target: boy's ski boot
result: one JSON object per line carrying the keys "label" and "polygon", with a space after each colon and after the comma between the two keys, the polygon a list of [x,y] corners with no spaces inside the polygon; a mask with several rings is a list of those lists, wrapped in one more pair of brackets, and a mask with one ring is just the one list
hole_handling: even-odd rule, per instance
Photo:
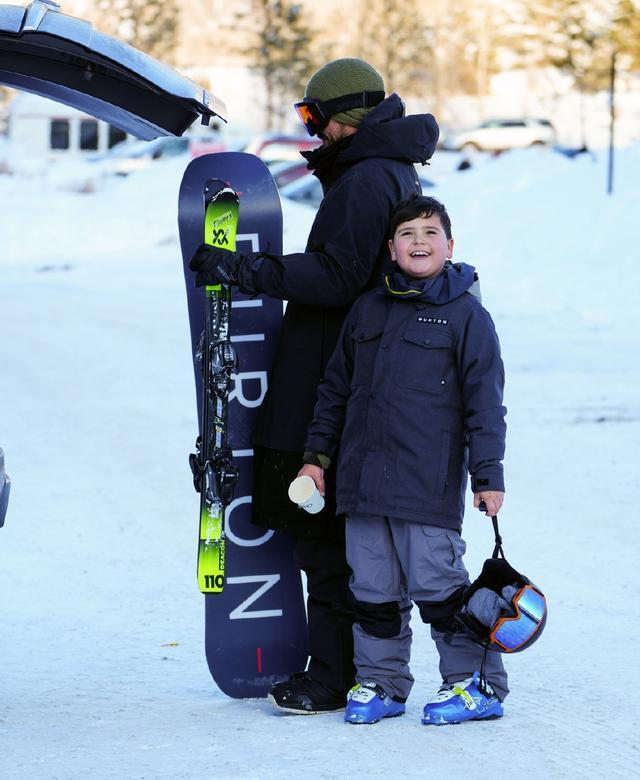
{"label": "boy's ski boot", "polygon": [[424,706],[422,723],[426,725],[440,725],[455,724],[471,720],[489,720],[503,717],[503,705],[487,682],[484,692],[481,688],[479,672],[475,672],[473,677],[456,683],[443,684],[434,698]]}
{"label": "boy's ski boot", "polygon": [[373,681],[366,681],[356,684],[347,695],[347,701],[344,719],[346,723],[359,724],[370,724],[375,723],[386,717],[395,717],[405,714],[405,704],[394,700],[388,695],[380,685]]}

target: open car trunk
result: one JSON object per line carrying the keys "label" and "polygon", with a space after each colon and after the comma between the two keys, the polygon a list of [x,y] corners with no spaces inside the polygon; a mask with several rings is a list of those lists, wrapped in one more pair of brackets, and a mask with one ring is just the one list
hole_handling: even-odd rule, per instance
{"label": "open car trunk", "polygon": [[149,140],[159,136],[180,135],[198,118],[207,125],[212,115],[226,120],[224,103],[177,72],[128,45],[94,30],[90,23],[61,13],[58,5],[50,0],[37,0],[26,7],[0,4],[0,84],[35,93],[70,106],[111,124],[140,139]]}

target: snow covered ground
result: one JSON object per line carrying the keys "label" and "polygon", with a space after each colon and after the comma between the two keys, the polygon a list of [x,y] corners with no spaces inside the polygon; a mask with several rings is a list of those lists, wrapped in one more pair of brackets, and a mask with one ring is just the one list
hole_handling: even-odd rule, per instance
{"label": "snow covered ground", "polygon": [[[472,170],[446,176],[435,192],[450,208],[458,257],[478,266],[486,305],[497,320],[506,362],[508,419],[507,498],[500,520],[508,559],[545,589],[551,607],[548,628],[536,646],[507,660],[512,690],[503,721],[437,729],[420,726],[421,706],[438,686],[436,656],[423,626],[416,618],[412,668],[417,680],[405,717],[358,729],[341,723],[340,716],[288,717],[274,714],[264,700],[233,701],[218,693],[205,666],[202,601],[195,582],[196,498],[186,464],[197,424],[175,210],[182,162],[170,161],[124,180],[85,181],[87,170],[56,166],[38,177],[0,176],[0,440],[13,486],[6,526],[0,533],[0,777],[15,780],[99,780],[407,777],[632,778],[640,774],[639,708],[635,684],[637,649],[637,496],[640,483],[636,448],[640,435],[638,294],[640,285],[637,190],[640,173],[640,147],[619,153],[615,194],[606,196],[606,158],[569,160],[547,151],[530,151],[481,160]],[[466,520],[467,564],[474,577],[493,546],[488,519],[469,509]],[[303,207],[285,207],[286,247],[301,248],[313,215]]]}

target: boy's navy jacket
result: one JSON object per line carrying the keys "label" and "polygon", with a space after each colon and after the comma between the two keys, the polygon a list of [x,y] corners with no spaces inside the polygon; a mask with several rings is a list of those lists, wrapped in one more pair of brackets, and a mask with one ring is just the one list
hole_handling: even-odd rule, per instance
{"label": "boy's navy jacket", "polygon": [[[348,309],[362,291],[382,284],[383,273],[388,270],[387,236],[390,214],[399,201],[421,191],[414,164],[426,161],[433,154],[438,136],[438,126],[432,115],[404,116],[404,106],[394,93],[372,110],[362,122],[357,132],[346,141],[324,150],[317,150],[309,157],[322,184],[324,196],[312,226],[304,253],[270,256],[259,260],[254,271],[255,289],[262,293],[288,301],[277,352],[269,379],[269,388],[258,413],[253,442],[264,447],[302,453],[307,429],[313,414],[317,388],[337,340]],[[319,155],[325,158],[323,167],[316,163]]]}
{"label": "boy's navy jacket", "polygon": [[333,456],[339,444],[337,495],[338,512],[389,516],[459,530],[462,524],[467,476],[471,472],[474,490],[504,490],[502,466],[505,444],[504,372],[498,339],[489,313],[469,290],[474,282],[474,269],[465,263],[447,266],[437,278],[408,282],[398,271],[387,278],[387,287],[362,294],[350,311],[318,392],[318,399],[306,444],[307,450]]}

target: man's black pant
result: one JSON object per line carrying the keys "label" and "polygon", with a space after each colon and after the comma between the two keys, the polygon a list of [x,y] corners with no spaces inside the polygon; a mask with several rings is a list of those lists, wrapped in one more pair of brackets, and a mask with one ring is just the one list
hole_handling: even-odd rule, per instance
{"label": "man's black pant", "polygon": [[306,574],[308,598],[307,603],[309,650],[310,658],[308,672],[314,679],[339,693],[346,691],[354,685],[353,642],[352,628],[354,615],[349,584],[351,571],[346,561],[344,534],[344,518],[335,516],[335,471],[333,467],[325,473],[326,500],[325,508],[317,515],[310,515],[293,504],[288,497],[288,487],[302,466],[302,453],[291,453],[255,446],[254,454],[253,523],[259,526],[276,529],[290,533],[294,540],[296,565]]}
{"label": "man's black pant", "polygon": [[312,678],[338,693],[345,692],[355,683],[355,669],[353,661],[353,607],[349,584],[351,571],[346,561],[344,542],[325,539],[297,539],[295,546],[295,558],[297,565],[306,573],[308,597],[307,602],[309,649],[310,657],[308,671]]}

